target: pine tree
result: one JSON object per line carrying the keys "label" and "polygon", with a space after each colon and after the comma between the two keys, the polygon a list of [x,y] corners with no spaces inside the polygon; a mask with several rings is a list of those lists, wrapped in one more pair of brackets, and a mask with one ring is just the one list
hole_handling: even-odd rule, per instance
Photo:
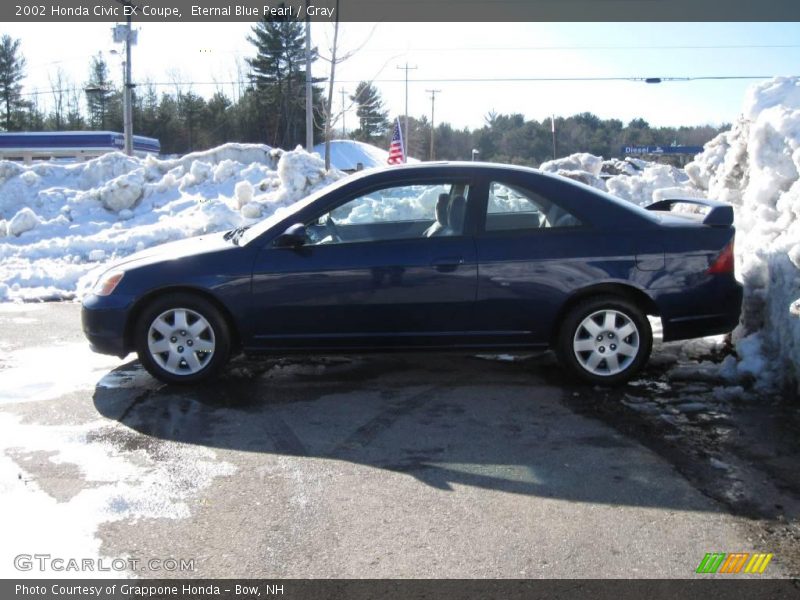
{"label": "pine tree", "polygon": [[[246,59],[251,68],[250,79],[257,93],[260,117],[264,130],[264,138],[269,145],[290,148],[303,143],[305,138],[305,37],[302,23],[294,20],[270,20],[264,19],[254,26],[248,40],[255,45],[257,52],[255,58]],[[319,105],[321,90],[314,88],[314,105]],[[317,58],[315,50],[311,61]]]}
{"label": "pine tree", "polygon": [[105,130],[111,128],[114,98],[116,94],[108,74],[108,66],[100,53],[91,58],[90,76],[85,90],[89,115],[89,124],[92,129]]}
{"label": "pine tree", "polygon": [[20,39],[15,40],[5,33],[0,40],[0,100],[2,100],[4,112],[4,127],[7,132],[18,129],[21,124],[16,118],[26,106],[21,97],[21,86],[20,82],[24,77],[25,60],[20,53]]}
{"label": "pine tree", "polygon": [[374,143],[384,136],[389,127],[388,111],[384,109],[383,102],[376,87],[365,81],[361,81],[356,88],[355,94],[349,97],[357,104],[356,113],[359,120],[359,128],[353,132],[353,139],[369,143]]}
{"label": "pine tree", "polygon": [[206,103],[204,99],[192,91],[178,95],[178,105],[179,113],[182,118],[186,135],[186,150],[190,152],[196,149],[203,144],[199,130],[206,110]]}

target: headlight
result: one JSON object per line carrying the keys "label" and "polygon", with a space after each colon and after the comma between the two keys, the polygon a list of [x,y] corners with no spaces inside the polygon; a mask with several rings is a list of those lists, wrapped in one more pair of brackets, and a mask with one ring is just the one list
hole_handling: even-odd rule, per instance
{"label": "headlight", "polygon": [[109,296],[115,289],[124,276],[124,272],[122,271],[112,270],[105,273],[99,278],[92,291],[96,296]]}

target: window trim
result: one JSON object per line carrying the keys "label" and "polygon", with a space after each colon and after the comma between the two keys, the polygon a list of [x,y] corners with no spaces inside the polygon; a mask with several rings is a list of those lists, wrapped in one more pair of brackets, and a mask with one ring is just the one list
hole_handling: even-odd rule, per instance
{"label": "window trim", "polygon": [[[515,181],[516,178],[502,179],[490,177],[485,178],[485,192],[482,199],[482,204],[477,216],[477,230],[476,235],[481,238],[494,237],[513,237],[523,235],[548,235],[559,232],[572,232],[580,230],[589,230],[593,229],[592,225],[582,216],[573,210],[567,210],[560,202],[551,199],[538,191],[527,182]],[[490,191],[493,183],[507,187],[514,187],[521,188],[543,198],[579,220],[581,225],[575,225],[556,227],[545,227],[492,230],[486,229],[486,220],[488,213]],[[492,213],[496,214],[514,214],[512,213]]]}

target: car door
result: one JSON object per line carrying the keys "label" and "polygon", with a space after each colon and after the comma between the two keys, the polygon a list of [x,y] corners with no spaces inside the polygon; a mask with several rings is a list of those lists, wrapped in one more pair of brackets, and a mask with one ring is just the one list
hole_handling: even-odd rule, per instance
{"label": "car door", "polygon": [[[315,213],[305,220],[307,235],[304,245],[291,248],[265,246],[257,256],[253,272],[252,299],[253,345],[271,347],[373,347],[445,345],[461,337],[469,329],[477,285],[477,268],[474,236],[465,217],[471,189],[468,181],[437,180],[406,185],[390,185],[354,194],[334,206]],[[435,217],[445,203],[454,213],[454,222],[443,225]]]}
{"label": "car door", "polygon": [[479,278],[475,325],[477,329],[492,333],[495,342],[511,345],[547,344],[557,312],[570,291],[591,278],[592,263],[585,258],[593,253],[586,248],[587,233],[590,229],[583,220],[532,187],[529,181],[499,179],[489,182],[486,204],[483,208],[476,239],[479,267]]}

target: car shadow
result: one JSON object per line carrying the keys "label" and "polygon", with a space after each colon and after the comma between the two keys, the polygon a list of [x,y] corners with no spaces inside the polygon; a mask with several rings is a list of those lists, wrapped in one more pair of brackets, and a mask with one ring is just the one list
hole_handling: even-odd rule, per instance
{"label": "car shadow", "polygon": [[465,486],[568,501],[703,511],[719,510],[671,469],[670,465],[617,431],[570,409],[562,400],[577,388],[549,354],[526,357],[404,354],[342,357],[330,356],[255,360],[240,358],[232,362],[219,379],[193,387],[164,386],[150,377],[136,360],[126,363],[104,376],[95,387],[93,401],[99,413],[126,426],[112,430],[105,439],[125,448],[152,450],[162,440],[244,452],[346,461],[408,475],[429,486],[446,491]]}

